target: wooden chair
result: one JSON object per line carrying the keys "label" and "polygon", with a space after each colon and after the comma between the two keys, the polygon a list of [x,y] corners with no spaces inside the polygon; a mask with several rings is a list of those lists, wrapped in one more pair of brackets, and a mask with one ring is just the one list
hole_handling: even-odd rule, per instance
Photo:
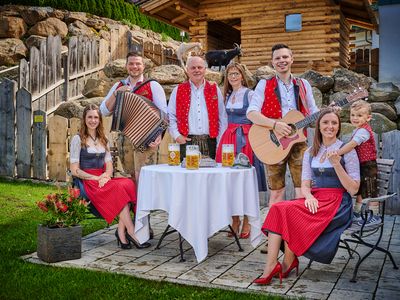
{"label": "wooden chair", "polygon": [[[379,246],[383,233],[385,214],[385,206],[386,200],[390,199],[396,195],[396,193],[388,194],[389,183],[393,167],[395,160],[391,159],[377,159],[378,171],[378,183],[377,181],[378,189],[378,197],[363,199],[362,203],[361,212],[362,222],[361,226],[357,226],[353,225],[350,229],[352,238],[344,238],[343,241],[348,251],[358,255],[358,261],[353,272],[353,275],[350,281],[355,283],[357,275],[360,266],[366,258],[372,254],[375,250],[380,251],[388,255],[393,265],[394,269],[398,269],[396,264],[390,251]],[[368,219],[373,216],[373,212],[368,205],[373,202],[377,202],[379,204],[378,215],[381,221],[378,223],[370,226],[366,226]],[[366,254],[362,256],[355,250],[349,248],[348,243],[354,243],[368,247],[370,249]],[[375,234],[379,234],[374,242],[371,241],[370,237]]]}

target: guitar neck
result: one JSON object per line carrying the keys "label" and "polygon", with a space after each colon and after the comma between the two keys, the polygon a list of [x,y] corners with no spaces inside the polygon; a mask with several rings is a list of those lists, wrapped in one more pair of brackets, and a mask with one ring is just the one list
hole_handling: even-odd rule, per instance
{"label": "guitar neck", "polygon": [[[319,111],[306,117],[302,120],[298,122],[295,123],[296,128],[300,129],[308,126],[312,123],[317,120],[319,116],[321,111]],[[335,106],[342,107],[348,104],[349,102],[347,98],[344,99],[336,102],[335,101]]]}

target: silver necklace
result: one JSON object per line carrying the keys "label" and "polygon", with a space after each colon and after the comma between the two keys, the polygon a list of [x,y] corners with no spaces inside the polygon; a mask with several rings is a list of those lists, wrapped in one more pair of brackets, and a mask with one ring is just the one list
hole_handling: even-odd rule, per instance
{"label": "silver necklace", "polygon": [[96,145],[97,147],[98,143],[97,135],[94,139],[89,133],[89,136],[93,142],[95,147]]}

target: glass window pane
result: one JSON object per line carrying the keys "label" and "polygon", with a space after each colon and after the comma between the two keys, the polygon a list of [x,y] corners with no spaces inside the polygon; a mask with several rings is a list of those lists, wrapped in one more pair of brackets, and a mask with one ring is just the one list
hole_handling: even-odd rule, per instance
{"label": "glass window pane", "polygon": [[286,15],[285,28],[286,31],[301,31],[302,25],[302,19],[301,14],[289,14],[291,15]]}

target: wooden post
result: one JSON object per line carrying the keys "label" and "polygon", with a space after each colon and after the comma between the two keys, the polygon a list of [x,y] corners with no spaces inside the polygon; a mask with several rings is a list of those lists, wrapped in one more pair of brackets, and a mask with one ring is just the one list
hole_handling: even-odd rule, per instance
{"label": "wooden post", "polygon": [[31,101],[32,97],[30,93],[24,88],[17,91],[16,106],[16,116],[17,138],[17,177],[27,178],[31,178],[31,118],[32,112]]}
{"label": "wooden post", "polygon": [[33,124],[32,139],[33,157],[32,162],[33,174],[33,178],[46,179],[46,112],[39,110],[33,112]]}
{"label": "wooden post", "polygon": [[15,93],[17,86],[16,82],[8,79],[4,79],[0,86],[0,121],[0,176],[9,176],[13,177],[15,170],[15,130],[14,126],[15,120]]}
{"label": "wooden post", "polygon": [[68,119],[61,116],[56,115],[48,119],[48,136],[49,142],[48,159],[49,179],[53,180],[62,181],[66,181],[66,175],[67,167],[66,163],[67,153],[67,146],[66,148],[67,137]]}
{"label": "wooden post", "polygon": [[400,178],[400,155],[399,151],[400,139],[400,131],[398,130],[387,132],[382,134],[382,158],[394,159],[395,161],[392,172],[393,175],[389,184],[389,193],[397,192],[397,195],[389,201],[386,201],[386,210],[385,208],[387,214],[400,214],[400,184],[399,186]]}
{"label": "wooden post", "polygon": [[68,101],[69,93],[69,57],[70,57],[69,55],[65,55],[64,57],[63,55],[63,70],[64,74],[63,75],[64,79],[63,90],[63,95],[62,100],[64,101]]}

